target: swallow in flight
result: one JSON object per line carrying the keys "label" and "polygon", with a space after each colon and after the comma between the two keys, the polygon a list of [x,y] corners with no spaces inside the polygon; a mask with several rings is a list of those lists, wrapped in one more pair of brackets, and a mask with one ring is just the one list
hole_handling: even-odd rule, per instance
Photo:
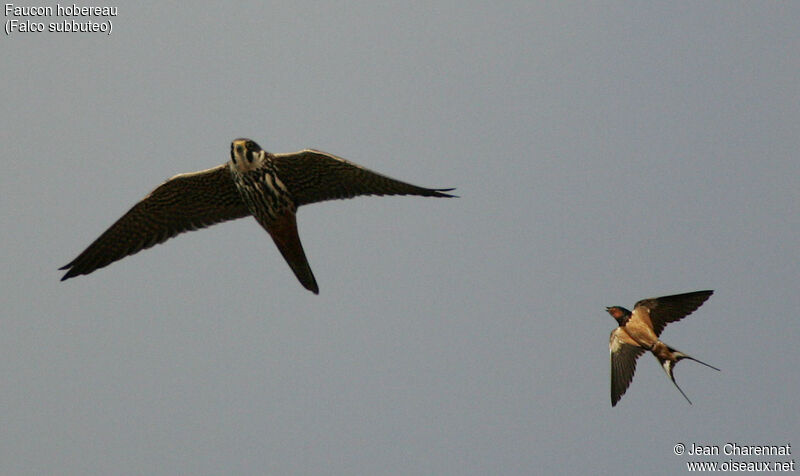
{"label": "swallow in flight", "polygon": [[620,324],[611,332],[609,344],[611,367],[611,402],[614,407],[630,385],[634,374],[638,357],[646,351],[650,351],[657,359],[668,376],[689,403],[692,403],[676,382],[673,373],[674,366],[682,359],[689,359],[719,371],[719,369],[694,358],[669,346],[658,338],[668,323],[679,321],[697,309],[714,293],[710,290],[639,300],[634,306],[633,312],[618,306],[606,307],[607,312]]}

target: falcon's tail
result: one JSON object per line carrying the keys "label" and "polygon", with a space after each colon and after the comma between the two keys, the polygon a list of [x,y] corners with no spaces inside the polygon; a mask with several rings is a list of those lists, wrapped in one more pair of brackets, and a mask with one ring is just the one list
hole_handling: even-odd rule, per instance
{"label": "falcon's tail", "polygon": [[295,215],[292,213],[287,213],[271,224],[267,229],[281,253],[303,286],[314,293],[319,295],[319,289],[311,269],[304,252],[298,233]]}

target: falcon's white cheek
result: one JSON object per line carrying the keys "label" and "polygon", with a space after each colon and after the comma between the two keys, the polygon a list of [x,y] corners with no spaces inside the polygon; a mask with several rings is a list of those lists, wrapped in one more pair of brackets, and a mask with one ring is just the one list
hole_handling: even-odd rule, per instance
{"label": "falcon's white cheek", "polygon": [[255,155],[255,159],[253,164],[255,168],[264,166],[264,165],[266,161],[266,153],[263,149],[256,154],[253,155]]}

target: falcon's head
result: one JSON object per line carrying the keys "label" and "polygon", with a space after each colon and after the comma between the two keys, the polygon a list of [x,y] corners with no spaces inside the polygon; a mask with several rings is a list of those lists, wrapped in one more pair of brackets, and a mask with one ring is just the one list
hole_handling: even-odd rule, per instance
{"label": "falcon's head", "polygon": [[234,168],[240,172],[246,172],[260,167],[263,163],[267,154],[256,142],[245,138],[239,138],[232,141],[231,146],[231,163]]}

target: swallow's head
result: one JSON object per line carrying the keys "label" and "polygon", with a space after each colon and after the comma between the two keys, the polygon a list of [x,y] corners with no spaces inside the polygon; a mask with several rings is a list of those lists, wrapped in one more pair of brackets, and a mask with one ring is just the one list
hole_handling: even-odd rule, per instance
{"label": "swallow's head", "polygon": [[231,165],[240,172],[244,172],[258,168],[263,164],[267,153],[254,141],[244,138],[239,138],[231,142]]}
{"label": "swallow's head", "polygon": [[631,315],[630,311],[622,307],[616,306],[606,307],[606,311],[621,325],[623,325]]}

